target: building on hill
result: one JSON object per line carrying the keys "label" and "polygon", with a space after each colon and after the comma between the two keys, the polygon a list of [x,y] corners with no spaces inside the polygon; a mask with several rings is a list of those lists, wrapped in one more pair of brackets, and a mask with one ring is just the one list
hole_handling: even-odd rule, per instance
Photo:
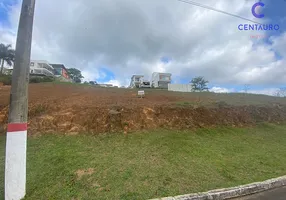
{"label": "building on hill", "polygon": [[55,76],[54,71],[55,73],[54,69],[47,61],[43,60],[31,60],[30,65],[30,75],[33,76],[44,76],[53,77]]}
{"label": "building on hill", "polygon": [[140,83],[140,79],[144,77],[143,75],[133,75],[131,78],[130,86],[128,87],[133,88],[139,88]]}
{"label": "building on hill", "polygon": [[63,64],[52,64],[50,65],[54,68],[55,72],[55,76],[58,77],[62,76],[62,77],[66,79],[70,79],[68,72],[66,68]]}
{"label": "building on hill", "polygon": [[[43,60],[31,60],[30,63],[30,76],[41,76],[54,77],[54,69],[47,61]],[[12,75],[13,71],[13,68],[8,68],[10,69],[4,68],[4,73],[8,75]]]}
{"label": "building on hill", "polygon": [[171,78],[172,74],[168,73],[164,73],[154,72],[152,75],[151,86],[155,88],[159,88],[166,89],[168,88],[168,84],[172,83],[171,82]]}
{"label": "building on hill", "polygon": [[7,68],[3,67],[3,74],[8,75],[12,75],[13,69],[14,68]]}
{"label": "building on hill", "polygon": [[151,88],[151,86],[150,81],[149,81],[145,79],[143,78],[145,77],[141,77],[140,79],[139,88]]}
{"label": "building on hill", "polygon": [[[69,76],[67,70],[63,64],[51,64],[47,61],[43,60],[31,60],[30,63],[30,76],[32,77],[39,76],[56,77],[59,81],[64,82],[72,82],[72,80]],[[13,71],[13,69],[8,69],[4,68],[5,74],[9,74],[11,75]]]}

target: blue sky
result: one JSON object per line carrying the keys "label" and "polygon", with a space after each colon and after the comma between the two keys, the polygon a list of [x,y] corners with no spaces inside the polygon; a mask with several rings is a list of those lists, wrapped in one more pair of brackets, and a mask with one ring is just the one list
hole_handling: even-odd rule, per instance
{"label": "blue sky", "polygon": [[99,74],[102,74],[102,76],[96,80],[95,81],[99,82],[97,83],[102,83],[107,82],[111,80],[114,80],[115,78],[115,76],[113,72],[106,68],[102,67],[99,69]]}
{"label": "blue sky", "polygon": [[[261,44],[261,43],[265,45],[271,44],[272,43],[268,40],[272,36],[277,36],[281,34],[286,31],[286,0],[277,0],[273,1],[267,0],[259,0],[264,3],[265,3],[265,6],[263,10],[263,13],[269,22],[269,23],[274,24],[278,24],[281,30],[277,31],[268,31],[267,33],[267,37],[264,39],[258,40],[257,44]],[[233,85],[227,84],[228,85],[219,84],[221,85],[213,84],[209,84],[209,87],[222,87],[236,90],[237,91],[243,90],[244,86]],[[252,85],[249,87],[253,90],[261,90],[269,88],[276,88],[283,87],[280,85],[271,85],[270,87],[267,85]],[[190,79],[180,79],[180,78],[176,76],[172,78],[176,80],[174,82],[184,84],[189,83]],[[161,60],[162,63],[167,63],[171,60],[167,57],[162,57]],[[277,60],[280,60],[284,58],[278,53],[273,50],[275,54]],[[253,48],[255,48],[256,47],[255,42]],[[195,73],[194,76],[198,76]],[[254,39],[254,41],[257,40],[258,39]],[[251,9],[250,7],[250,11],[251,13]],[[247,23],[249,22],[244,22]]]}
{"label": "blue sky", "polygon": [[[273,0],[275,1],[267,0],[262,0],[265,4],[263,11],[265,18],[269,20],[268,24],[269,23],[275,24],[279,24],[280,28],[280,31],[273,31],[267,32],[267,38],[263,39],[253,39],[254,43],[253,47],[255,50],[255,47],[262,44],[265,45],[271,45],[271,41],[269,39],[270,36],[278,36],[285,32],[286,32],[286,16],[285,12],[286,4],[286,0]],[[96,81],[100,83],[108,82],[112,80],[116,80],[121,79],[122,75],[125,70],[120,70],[123,72],[118,76],[118,66],[114,66],[104,63],[97,63],[94,67],[97,71],[100,76]],[[0,0],[0,27],[10,27],[11,25],[8,20],[9,14],[9,7],[13,6],[17,4],[18,0]],[[179,56],[177,56],[171,53],[167,54],[157,58],[157,62],[155,65],[161,64],[167,66],[180,61],[175,59]],[[190,69],[190,76],[188,79],[179,77],[178,74],[173,73],[173,82],[180,83],[189,83],[190,79],[196,76],[203,76],[203,74],[192,74],[192,71]],[[210,87],[219,87],[240,90],[244,87],[241,85],[221,84],[219,85],[211,81]],[[268,85],[260,85],[252,85],[251,88],[255,90],[261,90],[267,88],[271,88],[276,87],[278,88],[284,85],[274,85],[276,84]],[[275,54],[277,60],[285,59],[277,52],[273,50]],[[40,12],[45,12],[42,7],[41,11],[38,10],[38,16]],[[228,16],[225,18],[231,20],[232,16]],[[250,23],[245,21],[241,21],[241,23]],[[155,67],[149,64],[150,68],[154,68]],[[37,5],[43,2],[37,1]],[[150,74],[144,74],[149,77],[150,77],[151,73]],[[251,12],[251,7],[249,7],[249,12]],[[143,63],[146,60],[141,59]],[[138,70],[144,72],[147,70]],[[162,52],[166,52],[163,48]],[[252,19],[258,20],[253,17]],[[177,72],[175,69],[173,72]],[[125,76],[124,79],[128,79]],[[39,57],[38,59],[43,59]],[[134,68],[132,71],[134,72]],[[53,55],[52,53],[49,54]]]}
{"label": "blue sky", "polygon": [[[277,0],[273,1],[267,0],[268,1],[263,1],[261,2],[265,2],[265,8],[263,11],[265,15],[265,18],[269,19],[271,24],[278,24],[280,28],[280,30],[278,31],[268,31],[268,36],[276,36],[286,31],[286,13],[285,15],[286,1],[284,0]],[[264,42],[269,43],[269,37],[267,37],[265,41],[264,39]]]}
{"label": "blue sky", "polygon": [[172,59],[166,56],[165,56],[161,58],[161,62],[165,64],[169,63],[171,60]]}
{"label": "blue sky", "polygon": [[11,6],[15,5],[19,1],[15,0],[1,0],[0,3],[0,24],[2,24],[4,26],[8,26],[10,25],[8,19],[8,12]]}

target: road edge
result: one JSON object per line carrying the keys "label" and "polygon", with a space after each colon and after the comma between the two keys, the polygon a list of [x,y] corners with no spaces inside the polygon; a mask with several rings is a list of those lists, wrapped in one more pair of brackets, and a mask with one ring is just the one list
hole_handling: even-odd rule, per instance
{"label": "road edge", "polygon": [[257,182],[249,184],[233,187],[220,189],[212,190],[207,192],[199,193],[195,193],[183,195],[176,196],[172,197],[168,197],[152,199],[150,200],[212,200],[216,199],[217,200],[221,200],[235,198],[253,194],[261,192],[268,190],[286,186],[286,176],[282,176],[280,177],[271,179],[261,182]]}

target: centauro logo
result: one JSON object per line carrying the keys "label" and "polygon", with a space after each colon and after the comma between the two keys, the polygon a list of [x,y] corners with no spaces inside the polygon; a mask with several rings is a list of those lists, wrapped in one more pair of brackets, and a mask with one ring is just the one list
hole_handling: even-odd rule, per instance
{"label": "centauro logo", "polygon": [[265,6],[265,4],[261,2],[258,2],[254,4],[252,8],[252,13],[254,17],[259,18],[263,18],[264,16],[264,14],[258,14],[256,13],[256,9],[258,6],[263,7]]}
{"label": "centauro logo", "polygon": [[[269,31],[273,30],[278,31],[280,27],[279,26],[278,24],[265,24],[258,23],[254,24],[240,24],[238,25],[238,29],[242,31],[252,30],[259,31]],[[262,2],[258,2],[253,5],[251,10],[254,17],[259,18],[263,18],[264,16],[265,15],[261,13],[257,13],[257,8],[262,7],[263,7],[266,5]]]}

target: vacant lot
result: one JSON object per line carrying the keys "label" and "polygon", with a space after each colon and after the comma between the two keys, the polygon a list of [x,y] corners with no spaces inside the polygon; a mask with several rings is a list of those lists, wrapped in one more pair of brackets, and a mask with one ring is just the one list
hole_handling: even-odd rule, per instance
{"label": "vacant lot", "polygon": [[[137,90],[109,88],[97,88],[90,86],[46,83],[48,84],[31,84],[29,90],[29,134],[46,133],[52,132],[73,134],[82,133],[101,133],[112,132],[117,133],[124,132],[126,133],[141,130],[150,130],[160,128],[177,129],[175,130],[223,126],[246,127],[254,125],[260,122],[269,122],[273,123],[286,121],[286,99],[261,95],[198,93],[189,93],[169,92],[165,90],[151,90],[146,89],[146,98],[142,99],[136,97]],[[7,122],[9,95],[10,87],[1,87],[0,98],[0,131],[4,132],[5,126]]]}
{"label": "vacant lot", "polygon": [[[27,191],[27,200],[66,199],[94,199],[107,200],[111,199],[132,200],[140,200],[173,195],[204,191],[217,188],[233,186],[269,179],[286,174],[286,126],[266,124],[253,128],[234,128],[200,129],[196,131],[183,131],[183,132],[160,130],[152,132],[141,132],[126,136],[120,134],[91,136],[87,135],[76,136],[48,135],[36,137],[29,137],[28,142]],[[0,171],[1,195],[3,195],[4,167],[4,137],[1,137]]]}
{"label": "vacant lot", "polygon": [[[144,100],[136,98],[137,90],[133,89],[103,88],[97,88],[93,86],[50,83],[45,83],[43,84],[30,84],[29,89],[29,100],[31,104],[45,102],[55,103],[68,106],[75,105],[75,106],[83,104],[87,106],[101,105],[102,106],[135,106],[142,105],[146,106],[161,105],[211,105],[215,106],[218,102],[224,102],[227,104],[235,106],[250,105],[266,105],[281,104],[286,105],[285,98],[280,98],[263,95],[245,94],[240,93],[226,94],[204,93],[193,93],[171,92],[166,90],[150,89],[144,89],[147,94]],[[9,95],[10,87],[6,86],[7,87],[0,87],[0,106],[6,106],[9,102]]]}

